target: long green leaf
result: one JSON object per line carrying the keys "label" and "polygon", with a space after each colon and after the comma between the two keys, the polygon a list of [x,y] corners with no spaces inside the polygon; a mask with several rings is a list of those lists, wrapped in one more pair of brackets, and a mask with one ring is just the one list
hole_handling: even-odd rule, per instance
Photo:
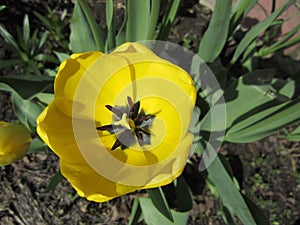
{"label": "long green leaf", "polygon": [[53,87],[54,78],[52,77],[40,76],[26,75],[28,76],[22,75],[24,76],[7,75],[9,76],[0,76],[0,82],[2,82],[8,85],[14,89],[19,95],[26,99],[27,99],[40,92],[51,86]]}
{"label": "long green leaf", "polygon": [[167,218],[168,220],[173,222],[174,220],[174,219],[170,211],[170,209],[161,188],[159,187],[160,188],[156,188],[146,189],[147,193],[148,193],[151,200],[153,204],[161,214]]}
{"label": "long green leaf", "polygon": [[146,39],[149,40],[154,40],[154,35],[156,28],[159,17],[160,8],[161,0],[152,0],[151,3],[150,23],[149,26],[147,37]]}
{"label": "long green leaf", "polygon": [[289,3],[289,1],[285,1],[278,9],[264,20],[253,27],[251,29],[243,38],[240,43],[239,43],[231,61],[231,64],[234,64],[242,54],[245,50],[255,39],[258,35],[264,31],[270,26],[271,26],[275,19],[285,10]]}
{"label": "long green leaf", "polygon": [[62,172],[57,172],[52,178],[49,183],[45,191],[45,193],[47,193],[54,189],[64,178],[62,174],[60,173]]}
{"label": "long green leaf", "polygon": [[153,204],[149,198],[139,198],[139,200],[143,215],[144,219],[147,224],[148,225],[161,225],[159,224],[166,225],[186,225],[189,217],[190,211],[184,212],[179,212],[172,210],[171,211],[173,219],[174,217],[174,222],[172,222],[165,217],[161,213]]}
{"label": "long green leaf", "polygon": [[168,37],[169,32],[172,24],[173,24],[178,10],[180,5],[181,0],[172,0],[174,1],[169,1],[169,6],[167,6],[167,10],[165,13],[160,26],[158,37],[157,39],[160,40],[166,40]]}
{"label": "long green leaf", "polygon": [[28,49],[30,42],[30,27],[28,15],[26,14],[23,21],[23,38],[25,45],[25,49]]}
{"label": "long green leaf", "polygon": [[207,30],[204,35],[200,43],[199,48],[197,53],[200,57],[202,59],[206,62],[212,62],[218,57],[227,41],[227,36],[229,27],[230,17],[230,12],[231,8],[232,0],[224,0],[220,1],[216,1],[212,17]]}
{"label": "long green leaf", "polygon": [[176,182],[173,183],[177,184],[175,186],[175,190],[177,203],[178,211],[185,212],[189,211],[191,210],[193,206],[193,202],[192,193],[188,185],[183,177],[184,176],[181,176],[177,178]]}
{"label": "long green leaf", "polygon": [[[218,156],[216,155],[215,151],[209,143],[206,143],[206,150],[209,153],[203,155],[202,159],[205,165],[207,165],[206,169],[208,173],[207,179],[215,186],[215,188],[219,195],[223,205],[228,209],[231,214],[237,216],[243,224],[252,225],[257,225],[246,204],[241,194],[236,187],[232,179],[226,170]],[[203,149],[199,150],[203,152]],[[202,145],[198,145],[199,147]]]}
{"label": "long green leaf", "polygon": [[145,40],[147,39],[148,31],[150,24],[151,1],[149,0],[139,1],[141,0],[128,0],[130,1],[126,1],[127,19],[126,30],[126,41],[138,41]]}
{"label": "long green leaf", "polygon": [[287,139],[291,141],[300,142],[300,126],[299,126],[285,137],[287,138]]}
{"label": "long green leaf", "polygon": [[241,143],[246,143],[256,141],[260,139],[270,135],[283,128],[296,122],[300,121],[300,100],[294,101],[286,105],[286,104],[271,115],[258,121],[255,121],[252,125],[245,128],[229,134],[225,136],[225,140],[232,142]]}
{"label": "long green leaf", "polygon": [[139,199],[137,197],[134,201],[131,212],[130,218],[128,224],[129,225],[134,225],[138,224],[139,220],[140,221],[142,214],[141,208],[139,203]]}
{"label": "long green leaf", "polygon": [[13,108],[15,113],[18,118],[27,128],[33,132],[35,131],[36,125],[36,120],[42,111],[42,107],[36,104],[32,101],[23,99],[13,88],[8,85],[4,83],[0,82],[0,90],[11,92]]}
{"label": "long green leaf", "polygon": [[113,0],[107,0],[106,3],[106,17],[107,31],[106,48],[106,52],[110,50],[111,50],[116,47],[115,44],[116,46],[115,28],[114,13],[114,9]]}
{"label": "long green leaf", "polygon": [[96,51],[96,50],[100,51],[104,51],[105,47],[105,43],[106,33],[96,22],[93,16],[93,14],[86,1],[82,0],[76,0],[75,5],[71,23],[70,47],[73,52]]}
{"label": "long green leaf", "polygon": [[234,30],[247,15],[257,2],[259,0],[238,0],[240,1],[236,2],[232,9],[231,15],[230,26],[230,30],[229,34],[233,34],[232,33]]}

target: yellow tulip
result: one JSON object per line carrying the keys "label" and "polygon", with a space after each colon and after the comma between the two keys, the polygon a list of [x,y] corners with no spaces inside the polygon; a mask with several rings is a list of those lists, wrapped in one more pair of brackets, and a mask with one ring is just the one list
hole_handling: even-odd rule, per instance
{"label": "yellow tulip", "polygon": [[22,158],[24,156],[25,156],[29,148],[31,140],[31,136],[30,133],[25,126],[19,124],[0,121],[0,165],[2,166],[10,164],[15,162]]}
{"label": "yellow tulip", "polygon": [[42,113],[37,120],[38,125],[37,132],[45,142],[60,158],[61,172],[77,191],[79,195],[93,201],[104,202],[121,195],[141,189],[158,187],[170,183],[182,173],[188,157],[193,137],[188,129],[196,99],[196,92],[190,75],[176,65],[160,58],[142,44],[134,43],[125,43],[109,54],[98,52],[91,52],[74,54],[60,66],[55,82],[55,99]]}

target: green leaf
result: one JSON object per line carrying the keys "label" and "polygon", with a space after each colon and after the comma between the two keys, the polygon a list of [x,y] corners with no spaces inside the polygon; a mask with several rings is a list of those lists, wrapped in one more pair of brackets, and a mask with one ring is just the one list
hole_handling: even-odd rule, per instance
{"label": "green leaf", "polygon": [[73,15],[71,21],[70,49],[74,52],[96,51],[96,50],[100,51],[104,51],[105,45],[106,32],[98,25],[93,17],[93,14],[86,1],[82,0],[76,0]]}
{"label": "green leaf", "polygon": [[250,31],[246,34],[238,45],[237,48],[234,53],[233,57],[231,61],[231,64],[234,64],[242,54],[245,50],[255,39],[261,33],[271,26],[274,21],[286,8],[289,3],[289,1],[285,1],[278,9],[264,20],[261,22],[252,27]]}
{"label": "green leaf", "polygon": [[24,61],[22,59],[17,58],[17,59],[1,60],[0,61],[0,68],[10,67],[11,66],[20,65],[24,64]]}
{"label": "green leaf", "polygon": [[131,212],[130,218],[128,224],[129,225],[133,225],[138,224],[141,219],[142,215],[141,206],[140,208],[139,200],[137,197],[134,201]]}
{"label": "green leaf", "polygon": [[139,1],[141,0],[128,0],[130,1],[126,1],[127,20],[126,29],[126,41],[137,41],[146,40],[150,23],[150,6],[151,1],[149,0]]}
{"label": "green leaf", "polygon": [[14,52],[21,57],[23,53],[22,52],[14,38],[0,23],[0,34],[4,40],[4,41],[0,39],[0,43],[9,49]]}
{"label": "green leaf", "polygon": [[45,191],[45,193],[47,193],[53,190],[64,178],[60,171],[58,172],[53,176],[48,185]]}
{"label": "green leaf", "polygon": [[25,45],[25,49],[28,49],[30,42],[30,27],[28,15],[26,14],[23,21],[23,38]]}
{"label": "green leaf", "polygon": [[300,121],[300,100],[296,100],[289,103],[290,104],[285,104],[279,108],[277,106],[272,114],[265,117],[261,117],[260,120],[256,120],[250,125],[242,129],[226,134],[225,140],[232,142],[241,143],[246,143],[256,141],[260,139],[270,135],[285,127],[294,123]]}
{"label": "green leaf", "polygon": [[43,110],[42,107],[34,103],[33,101],[29,100],[25,100],[19,95],[16,92],[12,93],[12,103],[14,110],[15,113],[18,118],[26,127],[32,131],[36,130],[34,128],[37,126],[36,121],[37,118]]}
{"label": "green leaf", "polygon": [[206,62],[212,62],[218,57],[222,50],[226,42],[229,27],[230,15],[232,0],[224,0],[220,1],[216,1],[212,17],[207,30],[204,35],[200,43],[197,55],[201,56],[199,57]]}
{"label": "green leaf", "polygon": [[251,201],[247,196],[243,195],[243,197],[251,212],[255,220],[258,225],[268,225],[269,223],[269,222],[262,212],[260,208]]}
{"label": "green leaf", "polygon": [[229,34],[231,35],[234,30],[247,15],[257,2],[257,0],[238,0],[240,1],[236,2],[232,9],[230,24]]}
{"label": "green leaf", "polygon": [[174,220],[167,202],[165,197],[163,193],[161,188],[160,187],[158,188],[146,189],[147,193],[148,193],[151,200],[154,206],[159,210],[161,214],[165,216],[168,220],[173,222]]}
{"label": "green leaf", "polygon": [[[206,166],[206,169],[208,174],[207,179],[214,185],[216,190],[218,193],[224,207],[226,207],[231,214],[237,216],[242,223],[242,224],[253,225],[257,225],[255,222],[253,217],[250,212],[248,207],[241,194],[236,187],[232,179],[226,170],[221,161],[214,149],[209,143],[205,143],[206,145],[206,152],[207,153],[203,154],[202,160]],[[203,149],[199,150],[203,152]],[[201,147],[201,145],[198,146]]]}
{"label": "green leaf", "polygon": [[64,62],[63,61],[70,58],[70,55],[65,53],[54,51],[55,56],[56,55],[60,62]]}
{"label": "green leaf", "polygon": [[146,39],[147,40],[152,40],[154,39],[154,35],[157,25],[158,20],[159,18],[159,14],[160,10],[161,0],[152,0],[151,3],[151,7],[150,20],[148,32]]}
{"label": "green leaf", "polygon": [[[282,104],[289,101],[289,99],[293,96],[295,88],[294,82],[281,80],[271,78],[275,75],[275,71],[270,69],[266,69],[254,71],[243,76],[231,83],[225,91],[224,96],[226,104],[226,114],[222,114],[224,111],[220,111],[220,116],[217,109],[215,115],[211,115],[211,113],[207,113],[205,117],[200,122],[201,131],[224,131],[223,121],[226,120],[226,127],[229,129],[237,129],[233,126],[240,126],[239,123],[243,123],[243,126],[247,126],[255,121],[272,113],[271,108],[274,106]],[[255,116],[256,114],[260,115],[254,120],[249,120],[250,116]],[[223,106],[221,104],[216,106],[216,108]]]}
{"label": "green leaf", "polygon": [[39,138],[37,137],[35,138],[31,141],[30,147],[28,151],[29,154],[31,154],[42,151],[47,151],[48,149],[47,145]]}
{"label": "green leaf", "polygon": [[113,49],[116,47],[115,28],[114,13],[114,9],[113,0],[107,0],[106,3],[106,21],[108,33],[107,34],[106,47],[106,51],[108,51]]}
{"label": "green leaf", "polygon": [[57,58],[56,58],[52,55],[44,53],[39,53],[41,54],[38,54],[33,58],[37,61],[42,61],[54,63],[58,64],[58,62]]}
{"label": "green leaf", "polygon": [[36,124],[36,120],[42,111],[42,107],[36,104],[32,101],[23,99],[13,88],[6,84],[0,82],[0,90],[11,92],[11,98],[14,111],[19,120],[32,132],[35,132]]}
{"label": "green leaf", "polygon": [[288,48],[289,47],[299,42],[300,42],[300,35],[299,35],[294,38],[290,40],[289,39],[297,33],[300,29],[300,25],[298,25],[289,32],[282,37],[272,45],[266,48],[262,48],[258,53],[257,55],[261,57],[266,56],[282,49]]}
{"label": "green leaf", "polygon": [[286,137],[289,141],[298,142],[300,141],[300,126],[298,126],[298,127],[286,136]]}
{"label": "green leaf", "polygon": [[158,38],[156,39],[161,40],[166,40],[168,37],[169,32],[171,27],[174,22],[176,15],[180,5],[181,0],[172,0],[174,1],[169,1],[168,0],[169,4],[165,13],[164,14],[159,30]]}
{"label": "green leaf", "polygon": [[0,5],[0,11],[1,11],[7,7],[4,5]]}
{"label": "green leaf", "polygon": [[189,211],[191,210],[193,206],[193,202],[192,193],[188,185],[183,177],[184,176],[179,176],[175,182],[175,190],[177,203],[178,207],[178,211],[185,212]]}
{"label": "green leaf", "polygon": [[0,76],[0,82],[2,82],[8,85],[14,89],[19,95],[26,99],[30,98],[31,97],[38,93],[43,91],[47,88],[49,88],[53,87],[54,79],[53,77],[40,76],[26,75],[21,76],[13,75],[8,75],[6,76]]}
{"label": "green leaf", "polygon": [[148,225],[156,225],[160,224],[167,225],[182,225],[187,224],[188,219],[189,217],[190,211],[184,212],[179,212],[172,210],[171,211],[172,217],[174,218],[174,222],[172,222],[162,215],[160,211],[153,205],[152,201],[148,198],[139,198],[139,200],[143,215],[144,219],[147,224]]}
{"label": "green leaf", "polygon": [[39,93],[34,96],[40,101],[46,105],[49,105],[54,99],[54,94],[48,93]]}

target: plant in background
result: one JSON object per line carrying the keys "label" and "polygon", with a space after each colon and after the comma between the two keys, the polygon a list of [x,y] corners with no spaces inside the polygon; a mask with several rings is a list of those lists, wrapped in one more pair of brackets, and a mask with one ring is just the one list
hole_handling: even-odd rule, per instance
{"label": "plant in background", "polygon": [[34,14],[39,20],[46,29],[48,31],[49,31],[54,40],[54,43],[61,47],[64,51],[68,52],[68,43],[69,45],[66,35],[63,34],[66,33],[66,27],[68,26],[69,22],[67,18],[66,17],[67,12],[68,11],[64,10],[59,18],[56,13],[56,12],[52,11],[52,10],[46,3],[42,2],[42,4],[45,9],[47,13],[47,15],[45,16],[35,11],[33,12]]}
{"label": "plant in background", "polygon": [[[60,67],[55,84],[55,98],[53,94],[53,78],[45,77],[37,80],[30,76],[0,78],[0,89],[12,92],[12,99],[18,118],[32,131],[37,128],[36,117],[38,119],[40,137],[61,157],[61,172],[73,185],[80,195],[96,201],[103,201],[139,189],[157,187],[145,184],[134,188],[128,184],[119,189],[118,182],[105,181],[96,173],[89,173],[92,169],[84,163],[83,170],[78,164],[74,166],[71,162],[74,158],[81,163],[83,155],[86,160],[90,157],[96,162],[101,155],[94,152],[85,155],[75,143],[76,132],[84,130],[72,128],[78,123],[73,123],[74,114],[84,121],[92,120],[90,132],[81,132],[86,135],[97,134],[95,140],[102,140],[108,155],[118,157],[121,161],[131,157],[129,142],[134,139],[137,146],[149,143],[152,134],[148,126],[159,120],[159,113],[151,109],[151,104],[132,96],[126,92],[126,85],[133,88],[135,79],[115,80],[107,70],[111,67],[115,68],[119,64],[104,59],[116,56],[116,60],[124,59],[123,65],[130,71],[126,74],[134,75],[138,67],[129,63],[138,48],[147,55],[140,54],[137,59],[147,60],[149,50],[138,47],[128,48],[129,44],[121,45],[126,42],[132,42],[155,39],[166,40],[180,4],[179,0],[172,1],[168,0],[125,0],[125,17],[118,31],[114,19],[114,2],[110,0],[106,1],[106,27],[100,27],[95,20],[87,2],[83,0],[76,0],[70,25],[71,29],[69,47],[74,54]],[[258,69],[254,61],[299,42],[299,36],[292,37],[300,27],[298,26],[274,43],[270,42],[271,35],[270,28],[282,24],[275,21],[291,3],[286,1],[268,17],[243,34],[240,40],[234,39],[241,22],[257,2],[256,0],[240,0],[232,6],[232,0],[217,0],[210,23],[200,42],[198,52],[188,63],[189,67],[184,69],[193,77],[196,90],[197,99],[192,118],[186,120],[187,125],[190,119],[193,126],[188,128],[195,136],[193,143],[194,154],[201,157],[202,164],[189,159],[188,164],[204,177],[209,187],[222,204],[224,222],[231,224],[238,224],[237,219],[244,224],[268,224],[268,221],[256,205],[241,192],[228,162],[223,155],[217,154],[216,143],[249,143],[273,134],[279,130],[299,121],[300,100],[296,82],[292,79],[275,78],[275,71],[271,69]],[[193,204],[190,189],[182,174],[171,184],[175,190],[177,210],[170,208],[163,192],[163,187],[148,189],[148,197],[138,197],[134,202],[129,224],[135,224],[142,218],[149,224],[185,224]],[[90,108],[85,105],[90,104],[93,88],[98,90],[103,82],[98,80],[106,77],[111,86],[99,95],[100,102],[95,110],[94,105]],[[144,89],[153,88],[158,96],[171,92],[167,99],[179,96],[168,85],[160,86],[149,80]],[[5,37],[7,47],[12,46],[21,58],[24,51],[3,27],[0,34]],[[82,96],[75,91],[81,77],[86,77],[88,81],[85,92]],[[90,183],[84,181],[90,176],[99,179],[109,186],[99,184],[92,188]],[[24,18],[24,40],[30,43],[29,22]],[[166,49],[159,49],[155,52],[163,52],[161,57],[171,61],[167,48],[171,49],[172,45],[165,45]],[[287,136],[291,141],[299,140],[299,127]],[[54,187],[62,178],[60,172],[55,175],[49,186]],[[220,87],[209,82],[210,75],[209,70],[213,71]],[[41,141],[35,137],[31,149],[33,151],[41,146]],[[60,135],[61,130],[54,126],[60,122],[64,124],[63,129],[69,129],[64,135]],[[222,105],[222,98],[226,107],[226,116],[221,110],[213,111]],[[110,96],[122,92],[122,99],[111,100]],[[61,61],[70,57],[65,53],[56,53]],[[229,44],[236,40],[233,51],[229,52]],[[99,52],[106,53],[118,46],[116,51],[105,55]],[[257,42],[263,33],[265,42]],[[166,80],[171,81],[176,78],[165,75]],[[168,73],[168,69],[161,67],[161,73]],[[97,118],[98,109],[101,114],[98,121],[90,118]],[[149,163],[161,154],[148,158]],[[187,58],[179,58],[178,64],[182,63]],[[72,145],[62,148],[69,140]],[[161,117],[168,125],[169,118]],[[181,138],[175,138],[174,142],[181,142]],[[172,179],[180,175],[171,173]],[[172,181],[159,183],[159,187]],[[107,169],[117,173],[112,166]],[[95,80],[92,76],[95,73],[99,75]],[[43,22],[46,28],[51,30],[50,26]],[[179,56],[193,55],[187,52]],[[175,115],[170,110],[170,119]],[[146,130],[141,128],[146,121]],[[78,145],[90,143],[77,142]],[[188,94],[190,89],[183,88]],[[165,149],[171,149],[171,143]],[[40,21],[45,19],[40,15]],[[198,56],[204,61],[197,60]],[[208,68],[203,62],[208,63]],[[148,72],[141,70],[143,74]]]}
{"label": "plant in background", "polygon": [[48,36],[48,31],[44,32],[40,38],[38,29],[35,30],[31,36],[29,20],[28,15],[25,15],[23,23],[23,32],[19,27],[17,30],[17,38],[15,38],[7,31],[3,25],[0,25],[0,44],[10,51],[15,55],[16,59],[1,60],[0,68],[19,65],[23,70],[22,74],[26,75],[33,74],[38,75],[42,75],[40,70],[41,66],[38,62],[46,63],[44,62],[58,63],[57,59],[53,56],[49,54],[43,52],[43,48]]}

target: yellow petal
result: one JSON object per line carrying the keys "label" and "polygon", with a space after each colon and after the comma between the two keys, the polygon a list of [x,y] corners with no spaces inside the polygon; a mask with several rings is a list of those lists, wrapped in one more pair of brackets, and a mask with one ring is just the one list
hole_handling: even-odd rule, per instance
{"label": "yellow petal", "polygon": [[27,152],[30,146],[31,138],[30,132],[29,132],[25,126],[19,124],[11,123],[0,121],[0,166],[2,166],[13,163],[17,161],[23,157]]}
{"label": "yellow petal", "polygon": [[61,110],[65,113],[70,116],[72,115],[72,106],[75,93],[79,82],[82,77],[86,72],[87,68],[97,59],[104,54],[100,52],[88,52],[86,53],[78,53],[71,55],[71,58],[62,62],[57,73],[55,81],[55,98],[60,110]]}
{"label": "yellow petal", "polygon": [[76,190],[78,194],[82,197],[86,197],[88,200],[92,200],[98,202],[104,202],[116,197],[123,195],[127,193],[132,192],[140,188],[137,187],[121,185],[104,178],[97,173],[87,164],[81,165],[72,164],[61,159],[60,163],[61,171],[62,173],[72,185]]}
{"label": "yellow petal", "polygon": [[[72,125],[72,118],[68,116],[59,110],[55,103],[56,102],[52,102],[39,116],[37,120],[38,127],[37,128],[37,132],[43,141],[61,158],[67,161],[72,162],[79,164],[83,164],[84,160],[77,145],[74,135]],[[86,132],[85,130],[81,132]]]}

